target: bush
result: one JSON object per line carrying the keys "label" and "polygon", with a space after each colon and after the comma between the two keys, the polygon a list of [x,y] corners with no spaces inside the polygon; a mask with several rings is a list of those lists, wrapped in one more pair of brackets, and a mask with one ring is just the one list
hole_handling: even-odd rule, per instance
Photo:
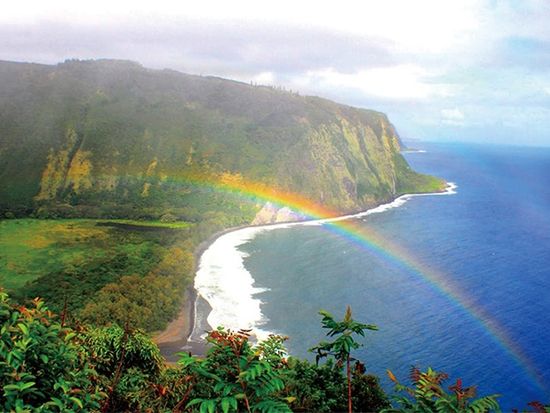
{"label": "bush", "polygon": [[[291,357],[288,361],[288,367],[284,373],[285,389],[284,394],[294,398],[292,405],[294,412],[313,412],[324,413],[346,411],[348,402],[346,395],[347,380],[339,366],[330,359],[323,365],[317,365],[306,360],[301,360]],[[353,403],[354,411],[363,412],[374,412],[390,406],[387,396],[381,388],[377,377],[366,374],[362,364],[357,362],[353,370],[352,379]]]}
{"label": "bush", "polygon": [[160,221],[164,223],[172,223],[177,221],[178,219],[177,217],[170,213],[165,213],[167,214],[163,214],[160,218]]}
{"label": "bush", "polygon": [[81,346],[82,335],[62,325],[44,305],[41,300],[34,300],[31,308],[12,305],[6,293],[0,292],[0,385],[3,390],[0,405],[2,411],[57,411],[68,412],[98,409],[100,400],[104,397],[96,384],[96,373],[89,365]]}
{"label": "bush", "polygon": [[[282,367],[279,349],[284,339],[278,336],[271,336],[263,345],[252,347],[249,341],[249,332],[243,330],[236,332],[220,328],[208,334],[207,341],[211,346],[205,359],[199,359],[180,352],[181,358],[178,362],[190,376],[195,377],[195,383],[191,384],[190,402],[186,404],[188,409],[193,406],[201,412],[205,411],[212,412],[221,410],[225,413],[230,412],[291,412],[288,404],[292,399],[283,399],[280,394],[284,388],[284,383],[281,378],[282,372]],[[181,406],[185,403],[187,399],[182,399]]]}
{"label": "bush", "polygon": [[102,411],[134,411],[141,410],[143,401],[143,395],[151,384],[157,381],[163,367],[163,361],[158,348],[146,334],[139,330],[124,329],[116,325],[90,330],[86,335],[84,343],[89,358],[94,364],[99,377],[97,381],[109,396],[102,407]]}
{"label": "bush", "polygon": [[413,366],[410,373],[411,387],[401,384],[389,369],[388,376],[395,383],[396,391],[406,395],[394,397],[397,407],[383,410],[384,413],[433,412],[443,413],[472,412],[484,413],[491,412],[501,412],[497,399],[500,395],[493,395],[476,398],[477,391],[476,386],[464,387],[461,379],[457,379],[455,383],[448,387],[450,394],[446,391],[443,384],[449,377],[446,373],[438,372],[429,368],[424,372]]}

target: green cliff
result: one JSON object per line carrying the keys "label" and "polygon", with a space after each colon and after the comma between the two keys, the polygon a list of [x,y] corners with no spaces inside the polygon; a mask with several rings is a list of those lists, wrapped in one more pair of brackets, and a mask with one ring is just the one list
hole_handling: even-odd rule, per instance
{"label": "green cliff", "polygon": [[251,218],[261,204],[243,206],[242,202],[190,183],[186,176],[203,177],[211,182],[219,178],[238,174],[248,181],[260,182],[274,189],[295,192],[330,208],[343,212],[358,211],[406,192],[421,192],[442,189],[443,181],[413,172],[400,154],[400,141],[394,127],[383,113],[350,107],[319,98],[212,77],[193,76],[168,70],[150,70],[128,61],[100,60],[96,61],[68,61],[54,66],[0,61],[0,213],[47,215],[53,211],[56,216],[123,217],[157,219],[167,214],[182,220],[200,221],[204,215],[223,209]]}

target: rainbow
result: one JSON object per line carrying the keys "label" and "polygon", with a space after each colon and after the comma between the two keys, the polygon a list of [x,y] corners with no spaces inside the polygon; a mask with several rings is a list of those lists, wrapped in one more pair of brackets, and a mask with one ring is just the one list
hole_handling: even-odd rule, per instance
{"label": "rainbow", "polygon": [[[215,180],[195,179],[187,176],[183,181],[187,184],[230,194],[256,202],[269,202],[278,207],[286,207],[303,216],[308,217],[308,221],[283,225],[323,225],[331,231],[338,234],[354,244],[394,266],[409,273],[428,285],[432,290],[446,298],[452,304],[477,323],[492,339],[504,353],[508,355],[542,392],[550,391],[541,374],[530,359],[504,328],[492,316],[442,273],[431,268],[421,262],[402,247],[385,239],[371,229],[359,224],[356,219],[369,214],[368,211],[352,215],[339,216],[337,211],[321,206],[298,194],[273,189],[264,184],[247,181],[237,175],[227,175],[221,179]],[[446,193],[456,193],[452,190],[457,187],[450,184]],[[411,196],[405,195],[399,198]]]}

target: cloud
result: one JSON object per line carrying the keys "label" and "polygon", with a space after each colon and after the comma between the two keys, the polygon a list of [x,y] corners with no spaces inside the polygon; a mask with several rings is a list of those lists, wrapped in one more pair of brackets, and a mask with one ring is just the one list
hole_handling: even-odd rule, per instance
{"label": "cloud", "polygon": [[295,81],[300,87],[316,84],[325,89],[338,88],[357,89],[370,96],[394,99],[424,99],[434,96],[447,96],[451,94],[449,87],[446,85],[434,83],[430,80],[430,74],[421,67],[413,65],[400,65],[380,68],[365,69],[352,73],[342,73],[332,68],[306,72],[303,77]]}
{"label": "cloud", "polygon": [[264,85],[273,85],[275,82],[275,76],[273,72],[261,72],[252,78],[252,81],[257,84]]}
{"label": "cloud", "polygon": [[282,86],[304,93],[324,96],[345,103],[386,111],[400,131],[417,138],[438,139],[442,132],[472,132],[472,138],[495,126],[503,129],[494,135],[514,140],[520,127],[541,133],[541,142],[549,141],[550,123],[543,108],[550,106],[550,3],[546,0],[508,0],[490,1],[468,0],[449,2],[434,0],[367,2],[344,0],[337,4],[329,2],[280,0],[275,3],[248,0],[185,2],[158,0],[154,2],[98,0],[93,4],[64,0],[53,2],[27,0],[23,2],[6,2],[0,15],[0,59],[54,63],[70,58],[117,58],[135,60],[150,68],[169,68],[190,73],[221,76],[243,81]]}
{"label": "cloud", "polygon": [[283,75],[324,68],[329,61],[333,67],[342,72],[393,64],[396,59],[391,51],[391,45],[383,40],[313,29],[305,31],[298,27],[275,25],[265,26],[256,22],[247,24],[237,21],[187,20],[175,22],[142,22],[138,25],[128,24],[90,24],[82,25],[52,21],[43,21],[27,25],[0,25],[0,58],[11,60],[39,60],[43,63],[54,63],[69,58],[90,58],[107,57],[122,58],[139,61],[148,67],[161,68],[167,67],[191,72],[241,77],[269,71]]}
{"label": "cloud", "polygon": [[280,26],[298,27],[305,31],[316,30],[357,35],[362,37],[386,39],[393,43],[396,47],[414,51],[440,51],[451,47],[463,38],[462,34],[477,27],[476,14],[479,7],[477,0],[463,0],[459,2],[442,2],[438,0],[418,0],[414,2],[399,0],[389,0],[382,2],[358,2],[354,0],[341,0],[338,4],[313,0],[279,0],[275,2],[259,2],[252,0],[203,0],[199,2],[176,2],[168,0],[158,0],[151,2],[136,0],[95,0],[92,4],[70,0],[57,0],[51,3],[40,0],[27,0],[23,2],[8,2],[3,5],[0,23],[35,24],[44,21],[56,21],[64,24],[87,25],[131,24],[135,26],[152,21],[158,22],[162,25],[188,20],[213,22],[230,21],[236,22],[242,26],[254,22],[259,23],[265,28]]}
{"label": "cloud", "polygon": [[449,125],[460,126],[464,124],[464,120],[465,118],[463,112],[456,108],[451,109],[443,109],[440,111],[441,115],[441,123]]}

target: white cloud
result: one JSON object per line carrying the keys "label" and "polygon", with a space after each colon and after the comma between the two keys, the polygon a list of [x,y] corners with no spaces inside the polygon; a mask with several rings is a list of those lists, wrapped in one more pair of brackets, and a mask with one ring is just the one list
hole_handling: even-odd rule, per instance
{"label": "white cloud", "polygon": [[252,80],[254,83],[264,85],[273,85],[275,82],[275,74],[272,72],[261,72],[253,77]]}
{"label": "white cloud", "polygon": [[376,68],[358,71],[354,73],[341,73],[331,68],[317,71],[308,71],[301,79],[296,79],[296,83],[300,86],[305,86],[318,85],[324,88],[339,88],[358,89],[367,95],[393,99],[424,99],[434,96],[447,96],[451,94],[449,86],[442,84],[432,83],[430,79],[432,75],[419,66],[411,65],[400,65],[382,68]]}
{"label": "white cloud", "polygon": [[443,2],[439,0],[387,0],[383,2],[362,2],[354,0],[342,0],[338,3],[313,0],[280,0],[271,3],[254,0],[205,0],[198,2],[189,2],[165,0],[148,1],[132,0],[97,0],[92,3],[69,0],[60,0],[48,2],[41,0],[25,0],[3,4],[0,21],[7,24],[36,23],[43,21],[60,21],[72,24],[103,24],[114,21],[152,23],[180,21],[187,19],[206,21],[235,21],[237,25],[252,21],[263,22],[267,25],[278,24],[301,27],[305,29],[314,27],[332,31],[349,33],[392,41],[397,50],[412,52],[440,52],[451,48],[464,40],[478,25],[476,17],[478,3],[474,0],[463,0],[459,2]]}
{"label": "white cloud", "polygon": [[464,120],[465,118],[463,112],[456,108],[451,109],[443,109],[440,111],[441,115],[441,122],[444,124],[457,126],[464,125]]}

